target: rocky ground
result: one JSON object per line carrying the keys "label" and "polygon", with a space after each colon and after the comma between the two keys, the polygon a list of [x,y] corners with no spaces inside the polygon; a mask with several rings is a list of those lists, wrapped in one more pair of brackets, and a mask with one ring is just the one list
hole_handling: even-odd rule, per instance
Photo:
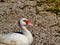
{"label": "rocky ground", "polygon": [[[60,45],[60,15],[59,17],[60,13],[58,15],[49,11],[45,11],[44,9],[45,8],[43,7],[47,5],[41,5],[43,6],[39,7],[38,8],[36,0],[12,0],[8,1],[4,0],[5,1],[0,1],[0,33],[6,33],[11,32],[20,31],[20,27],[18,25],[18,20],[22,18],[27,18],[33,23],[33,27],[28,27],[28,28],[31,32],[34,38],[34,40],[32,44],[33,45]],[[39,8],[39,13],[38,11]]]}

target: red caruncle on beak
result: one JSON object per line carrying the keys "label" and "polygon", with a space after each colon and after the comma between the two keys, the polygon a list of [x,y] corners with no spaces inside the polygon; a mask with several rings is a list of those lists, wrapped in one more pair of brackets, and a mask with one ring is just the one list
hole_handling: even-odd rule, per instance
{"label": "red caruncle on beak", "polygon": [[27,25],[32,26],[34,25],[30,23],[29,20],[23,20],[26,24]]}
{"label": "red caruncle on beak", "polygon": [[28,25],[30,23],[29,20],[22,20]]}

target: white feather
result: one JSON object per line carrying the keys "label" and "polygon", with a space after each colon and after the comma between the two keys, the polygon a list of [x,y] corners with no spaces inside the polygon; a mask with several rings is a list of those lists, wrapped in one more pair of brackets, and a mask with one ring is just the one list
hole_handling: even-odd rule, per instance
{"label": "white feather", "polygon": [[27,24],[24,23],[23,25],[23,20],[28,20],[24,18],[22,20],[21,18],[20,24],[21,22],[21,27],[24,29],[22,30],[23,34],[15,33],[2,34],[0,34],[0,45],[31,45],[32,41],[33,43],[33,38],[31,32],[27,30],[25,26]]}

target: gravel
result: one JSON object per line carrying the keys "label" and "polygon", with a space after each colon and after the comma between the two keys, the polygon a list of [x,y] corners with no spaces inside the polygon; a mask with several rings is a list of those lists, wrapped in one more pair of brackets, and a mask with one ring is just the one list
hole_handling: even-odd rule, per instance
{"label": "gravel", "polygon": [[[11,0],[10,2],[0,2],[0,33],[7,33],[11,32],[20,31],[21,29],[18,24],[18,20],[22,18],[27,18],[33,23],[33,27],[28,27],[28,28],[31,32],[34,38],[34,40],[32,44],[33,45],[60,45],[60,25],[59,27],[60,23],[59,24],[60,20],[60,17],[54,13],[45,11],[43,8],[44,8],[44,6],[40,7],[39,7],[36,5],[36,1],[34,0],[29,1],[31,0],[17,0],[19,1],[15,0]],[[39,10],[39,14],[36,14],[36,8],[39,8],[40,11]]]}

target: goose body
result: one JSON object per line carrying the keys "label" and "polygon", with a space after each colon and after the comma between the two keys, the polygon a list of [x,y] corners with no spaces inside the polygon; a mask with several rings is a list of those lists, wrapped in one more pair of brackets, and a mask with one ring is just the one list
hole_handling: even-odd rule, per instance
{"label": "goose body", "polygon": [[[25,26],[28,24],[29,25],[31,25],[31,22],[30,24],[26,18],[24,18],[20,20],[20,24],[23,30],[22,31],[23,34],[17,33],[12,33],[4,34],[0,34],[0,45],[31,45],[32,41],[33,43],[33,38],[31,32],[28,30],[27,29]],[[25,21],[26,21],[26,22],[25,23]]]}

